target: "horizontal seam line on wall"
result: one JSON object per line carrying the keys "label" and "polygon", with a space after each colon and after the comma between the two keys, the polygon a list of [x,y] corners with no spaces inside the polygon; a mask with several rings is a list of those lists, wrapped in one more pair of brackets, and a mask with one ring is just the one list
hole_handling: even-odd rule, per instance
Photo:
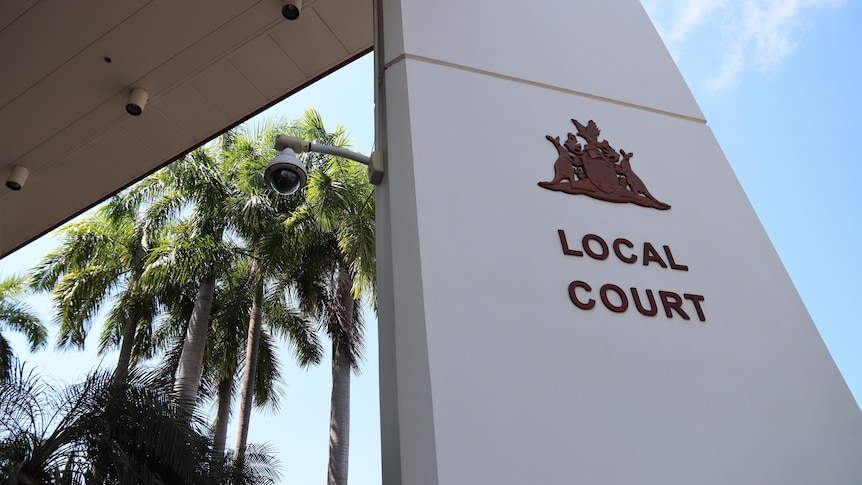
{"label": "horizontal seam line on wall", "polygon": [[403,60],[408,59],[451,68],[486,76],[556,91],[600,101],[681,119],[698,123],[707,124],[705,119],[699,118],[628,102],[575,90],[560,87],[544,83],[529,80],[513,76],[475,68],[437,59],[413,54],[403,53],[384,64],[384,70],[389,68],[390,66]]}

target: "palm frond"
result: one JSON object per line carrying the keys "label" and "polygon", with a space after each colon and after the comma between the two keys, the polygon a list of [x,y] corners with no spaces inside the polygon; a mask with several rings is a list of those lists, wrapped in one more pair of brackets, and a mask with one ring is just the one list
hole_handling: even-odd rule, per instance
{"label": "palm frond", "polygon": [[157,483],[193,484],[206,482],[209,474],[209,443],[203,418],[198,415],[182,415],[162,382],[152,375],[132,371],[125,381],[117,382],[110,373],[94,373],[81,383],[62,388],[50,385],[20,366],[9,381],[0,383],[0,392],[6,398],[0,404],[0,467],[20,483],[48,483],[48,477],[61,477],[63,483]]}
{"label": "palm frond", "polygon": [[222,469],[219,481],[220,485],[268,485],[279,483],[281,475],[274,451],[269,445],[249,444],[240,460],[232,454],[228,454]]}

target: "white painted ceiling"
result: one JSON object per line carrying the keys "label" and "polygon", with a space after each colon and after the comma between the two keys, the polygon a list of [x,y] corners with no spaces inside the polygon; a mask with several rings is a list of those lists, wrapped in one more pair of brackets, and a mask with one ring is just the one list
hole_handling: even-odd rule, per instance
{"label": "white painted ceiling", "polygon": [[[300,18],[290,22],[281,16],[281,0],[3,0],[0,4],[0,177],[0,258],[195,147],[372,49],[372,0],[305,0]],[[126,114],[125,107],[131,88],[142,87],[151,95],[143,115],[136,117]],[[30,175],[22,191],[11,191],[4,184],[13,165],[28,167]]]}

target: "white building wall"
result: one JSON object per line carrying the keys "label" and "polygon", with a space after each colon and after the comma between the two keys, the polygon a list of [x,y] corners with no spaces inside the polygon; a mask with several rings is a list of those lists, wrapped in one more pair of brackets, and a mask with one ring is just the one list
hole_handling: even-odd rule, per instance
{"label": "white building wall", "polygon": [[[378,191],[380,266],[381,393],[384,433],[384,483],[794,484],[858,482],[862,474],[862,415],[829,355],[781,263],[694,100],[638,1],[593,2],[562,0],[526,5],[503,1],[439,2],[383,0],[388,175]],[[553,179],[557,151],[545,137],[577,132],[571,120],[595,121],[612,147],[634,153],[632,168],[656,198],[673,206],[665,211],[547,190],[536,184]],[[689,317],[639,314],[632,301],[624,313],[609,311],[599,299],[599,288],[608,282],[623,288],[703,295],[701,323],[692,300],[682,302]],[[580,249],[582,235],[596,234],[608,242],[626,237],[639,253],[648,241],[665,261],[664,245],[687,271],[637,263],[565,255],[557,232],[563,229],[571,249]],[[573,304],[567,289],[574,280],[589,284],[594,308],[585,311]]]}

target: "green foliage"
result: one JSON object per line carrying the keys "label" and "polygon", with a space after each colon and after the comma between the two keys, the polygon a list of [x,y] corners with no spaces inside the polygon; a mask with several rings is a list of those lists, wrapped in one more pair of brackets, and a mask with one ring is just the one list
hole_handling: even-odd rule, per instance
{"label": "green foliage", "polygon": [[279,482],[280,476],[278,469],[278,462],[274,458],[274,452],[270,446],[257,444],[249,444],[246,449],[242,459],[238,459],[233,453],[229,453],[224,459],[223,471],[219,474],[217,482],[220,485],[264,485]]}
{"label": "green foliage", "polygon": [[[365,168],[354,162],[326,155],[316,156],[310,165],[309,182],[304,192],[305,202],[288,216],[284,224],[291,237],[290,252],[295,256],[285,271],[282,284],[291,290],[303,311],[313,316],[330,340],[344,345],[350,356],[353,368],[358,372],[363,348],[363,325],[356,311],[354,317],[341,315],[340,298],[336,293],[340,277],[348,279],[354,300],[368,295],[373,302],[376,283],[376,262],[374,190],[368,181]],[[293,134],[322,143],[349,148],[347,133],[340,126],[332,133],[326,131],[319,113],[309,109],[297,125]]]}
{"label": "green foliage", "polygon": [[82,220],[67,225],[56,231],[61,240],[60,246],[46,255],[33,270],[32,285],[35,289],[52,292],[54,307],[54,323],[59,326],[57,346],[63,348],[71,347],[82,348],[93,321],[99,314],[104,304],[110,300],[114,302],[103,328],[100,340],[100,353],[119,344],[125,323],[132,319],[141,331],[147,332],[158,312],[157,296],[148,289],[144,275],[147,260],[152,250],[151,245],[159,243],[154,234],[147,239],[135,219],[135,213],[119,195]]}
{"label": "green foliage", "polygon": [[[125,350],[130,329],[134,327],[133,348],[128,361],[132,370],[141,361],[162,356],[159,378],[151,377],[150,387],[159,383],[163,409],[171,416],[188,412],[188,443],[195,454],[212,444],[205,440],[199,448],[197,435],[206,436],[203,418],[194,414],[194,401],[215,399],[220,381],[226,390],[245,366],[243,406],[279,406],[281,367],[275,339],[283,339],[301,367],[319,363],[323,354],[321,339],[322,332],[350,357],[343,368],[358,371],[363,349],[363,324],[357,304],[347,313],[344,306],[361,297],[375,297],[374,191],[361,164],[326,155],[307,154],[305,160],[310,172],[308,188],[289,197],[275,195],[261,177],[267,162],[276,155],[272,142],[277,133],[297,135],[318,143],[349,148],[348,135],[342,126],[327,132],[318,112],[310,110],[298,121],[275,120],[242,126],[197,149],[115,197],[91,215],[58,231],[63,241],[35,267],[31,287],[52,292],[60,347],[81,347],[103,306],[110,306],[100,333],[100,352],[118,345]],[[37,456],[29,455],[39,442],[36,431],[51,434],[85,415],[139,411],[115,409],[101,390],[108,376],[96,377],[103,382],[74,391],[101,401],[99,407],[80,397],[81,411],[54,403],[56,416],[71,414],[72,418],[42,419],[45,423],[17,446],[29,441],[32,451],[15,451],[20,458],[4,464],[12,469],[24,460],[49,474],[78,466],[78,481],[89,478],[105,483],[157,483],[174,470],[164,463],[146,431],[122,427],[134,419],[117,415],[110,424],[91,424],[99,439],[68,434],[84,441]],[[243,443],[237,456],[218,456],[216,462],[196,456],[209,470],[185,470],[164,483],[195,483],[199,476],[221,483],[248,483],[249,479],[273,480],[267,451]],[[206,315],[205,335],[188,336],[192,315]],[[151,471],[141,456],[151,457],[168,468]],[[125,393],[141,382],[141,373],[132,371]],[[257,351],[246,350],[249,334],[260,338]],[[193,371],[177,371],[181,358],[185,369],[203,368],[200,380]],[[85,451],[99,457],[81,465]],[[45,331],[30,344],[44,345]],[[177,395],[189,395],[182,405],[178,408]],[[234,392],[223,392],[217,399],[230,399]],[[52,452],[66,458],[45,461]],[[263,468],[256,474],[248,468],[256,463]],[[177,423],[158,421],[166,430]],[[173,381],[173,400],[166,397]],[[39,406],[51,410],[50,402],[41,402]],[[140,394],[123,398],[146,400]],[[0,335],[0,359],[5,342]],[[47,387],[48,394],[60,391]]]}
{"label": "green foliage", "polygon": [[4,478],[0,483],[45,483],[70,484],[91,483],[114,484],[265,484],[277,482],[278,474],[272,453],[263,448],[242,463],[212,460],[210,442],[203,417],[197,414],[188,415],[175,403],[163,382],[151,375],[133,371],[122,382],[108,373],[100,372],[90,374],[84,382],[63,388],[54,386],[18,365],[10,379],[0,383],[0,393],[4,398],[0,403],[0,472]]}
{"label": "green foliage", "polygon": [[[26,337],[31,351],[35,351],[47,345],[47,331],[38,317],[24,299],[28,292],[28,281],[25,275],[14,275],[0,280],[0,330],[13,330],[22,334]],[[0,380],[8,379],[13,368],[14,355],[9,341],[0,332]]]}

